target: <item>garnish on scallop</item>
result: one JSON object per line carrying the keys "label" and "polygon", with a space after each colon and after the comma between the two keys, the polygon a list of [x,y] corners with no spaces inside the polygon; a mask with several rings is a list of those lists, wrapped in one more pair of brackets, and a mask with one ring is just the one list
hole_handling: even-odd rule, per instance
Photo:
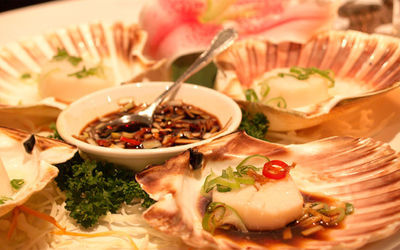
{"label": "garnish on scallop", "polygon": [[[399,177],[395,173],[400,166],[398,154],[387,145],[371,139],[359,139],[348,137],[334,137],[305,144],[285,146],[255,139],[243,133],[239,132],[215,140],[210,143],[195,148],[169,160],[163,165],[152,166],[137,174],[136,179],[145,191],[157,202],[144,212],[144,219],[156,229],[181,238],[187,245],[195,247],[209,247],[221,249],[232,249],[249,248],[262,249],[279,248],[326,249],[337,248],[356,249],[366,244],[391,235],[398,231],[397,225],[400,217],[399,199],[392,196],[393,192],[400,192]],[[376,206],[376,197],[385,206]]]}

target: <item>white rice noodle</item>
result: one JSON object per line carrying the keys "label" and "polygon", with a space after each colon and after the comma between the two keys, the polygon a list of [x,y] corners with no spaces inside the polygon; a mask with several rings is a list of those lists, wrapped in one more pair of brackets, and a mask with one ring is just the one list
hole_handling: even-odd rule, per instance
{"label": "white rice noodle", "polygon": [[94,233],[110,231],[118,231],[123,233],[109,236],[89,238],[79,236],[57,235],[51,233],[59,230],[47,222],[25,213],[21,212],[18,217],[18,223],[11,240],[7,241],[7,235],[11,222],[12,213],[10,213],[0,218],[0,245],[6,249],[19,249],[23,250],[28,249],[39,249],[37,250],[56,249],[133,249],[128,236],[133,240],[139,249],[181,249],[185,248],[179,239],[173,238],[151,228],[142,218],[142,213],[144,210],[139,204],[129,205],[123,205],[118,214],[108,214],[99,221],[99,225],[90,230],[85,230],[77,225],[72,218],[69,217],[69,213],[65,208],[65,196],[57,187],[54,181],[44,189],[33,196],[25,205],[40,212],[45,213],[55,218],[59,224],[66,227],[67,231],[71,232],[86,233]]}

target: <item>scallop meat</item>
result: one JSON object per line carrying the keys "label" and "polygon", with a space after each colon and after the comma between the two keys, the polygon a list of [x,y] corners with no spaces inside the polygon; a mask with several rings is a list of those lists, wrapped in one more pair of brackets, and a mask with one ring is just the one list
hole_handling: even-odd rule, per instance
{"label": "scallop meat", "polygon": [[[400,156],[388,145],[370,138],[332,137],[304,144],[283,145],[271,143],[253,138],[242,132],[236,132],[187,151],[169,160],[163,165],[151,166],[136,175],[137,180],[145,191],[157,202],[142,214],[145,220],[153,227],[167,234],[179,237],[190,247],[199,248],[227,249],[359,249],[367,244],[389,237],[400,230]],[[288,164],[290,171],[286,176],[279,176],[280,172],[267,168],[269,175],[265,174],[266,156],[273,163],[282,161]],[[333,215],[333,210],[341,212],[327,219],[323,216],[317,218],[325,223],[312,221],[316,218],[304,212],[318,206],[321,213]],[[299,225],[307,227],[314,224],[311,230],[297,231]],[[264,166],[263,175],[255,174],[257,168]],[[331,227],[324,227],[331,224],[333,218],[339,223]],[[247,169],[247,175],[238,176],[243,169]],[[240,181],[240,188],[235,187],[236,183],[233,179]],[[251,175],[256,182],[248,182]],[[262,184],[263,177],[268,179]],[[326,204],[331,204],[329,210]]]}

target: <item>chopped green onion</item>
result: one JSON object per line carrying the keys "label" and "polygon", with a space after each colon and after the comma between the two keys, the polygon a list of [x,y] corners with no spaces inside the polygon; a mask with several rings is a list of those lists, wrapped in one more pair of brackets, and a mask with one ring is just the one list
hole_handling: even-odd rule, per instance
{"label": "chopped green onion", "polygon": [[0,196],[0,205],[5,203],[6,201],[11,200],[12,200],[12,198],[4,196]]}
{"label": "chopped green onion", "polygon": [[266,156],[258,154],[256,154],[248,156],[241,161],[236,168],[237,170],[241,168],[247,161],[253,158],[258,157],[265,159],[268,161],[270,161],[270,159]]}
{"label": "chopped green onion", "polygon": [[213,172],[210,173],[212,174],[209,174],[206,178],[204,183],[201,189],[201,194],[204,196],[208,195],[206,194],[212,189],[208,188],[210,187],[210,181],[215,178],[217,177],[215,173]]}
{"label": "chopped green onion", "polygon": [[10,182],[11,186],[16,190],[19,190],[22,186],[25,183],[23,179],[12,179]]}
{"label": "chopped green onion", "polygon": [[351,203],[347,203],[346,201],[345,206],[345,214],[348,215],[353,213],[354,211],[354,207]]}
{"label": "chopped green onion", "polygon": [[269,81],[277,77],[275,76],[271,76],[273,77],[269,77],[260,82],[259,84],[261,87],[261,91],[260,89],[261,95],[262,97],[266,97],[269,94],[270,90]]}
{"label": "chopped green onion", "polygon": [[319,211],[319,210],[323,209],[321,210],[329,210],[329,205],[327,203],[321,202],[314,202],[311,204],[311,208]]}
{"label": "chopped green onion", "polygon": [[253,178],[249,176],[245,176],[241,177],[235,177],[235,181],[241,184],[252,185],[256,182],[255,181],[254,178]]}
{"label": "chopped green onion", "polygon": [[276,106],[280,108],[287,108],[287,104],[284,98],[282,97],[277,97],[269,99],[266,103],[266,105],[274,105],[276,102]]}
{"label": "chopped green onion", "polygon": [[239,230],[243,232],[248,232],[247,228],[238,214],[233,208],[223,203],[217,202],[211,202],[208,206],[205,214],[203,218],[202,223],[203,229],[213,234],[217,228],[227,229],[232,226]]}
{"label": "chopped green onion", "polygon": [[232,190],[232,188],[218,184],[217,185],[217,191],[220,192],[228,192]]}
{"label": "chopped green onion", "polygon": [[233,171],[233,168],[229,166],[228,168],[223,170],[220,176],[217,176],[213,171],[207,176],[201,189],[201,194],[204,196],[208,196],[208,193],[216,187],[218,192],[226,192],[240,188],[241,184],[248,185],[252,185],[255,183],[255,179],[251,176],[247,175],[247,170],[251,169],[255,171],[259,171],[260,169],[252,165],[245,165],[248,160],[255,157],[259,157],[270,161],[268,157],[259,154],[255,154],[247,157],[240,162],[237,166],[235,171]]}
{"label": "chopped green onion", "polygon": [[20,78],[23,79],[28,79],[32,77],[33,76],[29,73],[26,73],[22,74]]}
{"label": "chopped green onion", "polygon": [[239,176],[247,175],[247,171],[250,169],[255,170],[253,171],[258,171],[262,168],[258,168],[252,165],[242,165],[237,167],[236,166],[236,170]]}
{"label": "chopped green onion", "polygon": [[231,190],[237,189],[240,188],[240,183],[239,183],[234,179],[230,179],[219,176],[209,181],[208,186],[209,187],[205,190],[207,194],[209,192],[218,184],[227,187],[231,188]]}
{"label": "chopped green onion", "polygon": [[282,78],[285,76],[295,77],[293,78],[300,79],[297,77],[300,77],[293,74],[287,73],[278,73],[278,76]]}
{"label": "chopped green onion", "polygon": [[278,73],[278,77],[282,77],[287,76],[293,77],[299,80],[305,80],[309,78],[311,74],[317,74],[324,78],[326,78],[330,83],[328,87],[330,87],[328,88],[334,87],[335,82],[334,77],[334,72],[331,70],[322,70],[315,67],[305,68],[294,66],[289,69],[290,73]]}
{"label": "chopped green onion", "polygon": [[327,210],[320,210],[321,213],[327,216],[333,217],[331,216],[336,216],[335,219],[327,224],[331,226],[339,224],[342,220],[343,221],[346,215],[345,213],[345,209],[340,207],[338,207],[333,209]]}
{"label": "chopped green onion", "polygon": [[246,90],[245,91],[245,96],[247,101],[253,102],[257,102],[259,100],[257,95],[255,91],[253,90],[255,89],[248,89]]}
{"label": "chopped green onion", "polygon": [[302,70],[303,72],[302,68],[295,66],[294,66],[290,68],[290,72],[293,73],[298,74],[296,75],[300,75],[303,74]]}

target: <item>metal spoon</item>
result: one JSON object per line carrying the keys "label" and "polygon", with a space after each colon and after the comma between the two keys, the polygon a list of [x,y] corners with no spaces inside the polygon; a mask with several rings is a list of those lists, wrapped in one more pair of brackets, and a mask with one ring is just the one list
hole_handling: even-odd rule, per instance
{"label": "metal spoon", "polygon": [[179,88],[183,82],[191,76],[209,63],[213,58],[215,56],[220,53],[233,44],[234,40],[237,38],[237,34],[235,30],[231,28],[227,28],[218,33],[214,38],[211,43],[210,47],[202,53],[178,79],[152,103],[149,106],[137,113],[130,114],[124,115],[116,119],[107,122],[104,126],[99,129],[101,132],[105,128],[109,126],[113,127],[114,125],[119,124],[138,123],[142,127],[150,127],[153,122],[153,116],[156,109],[159,104],[167,97],[174,94]]}

